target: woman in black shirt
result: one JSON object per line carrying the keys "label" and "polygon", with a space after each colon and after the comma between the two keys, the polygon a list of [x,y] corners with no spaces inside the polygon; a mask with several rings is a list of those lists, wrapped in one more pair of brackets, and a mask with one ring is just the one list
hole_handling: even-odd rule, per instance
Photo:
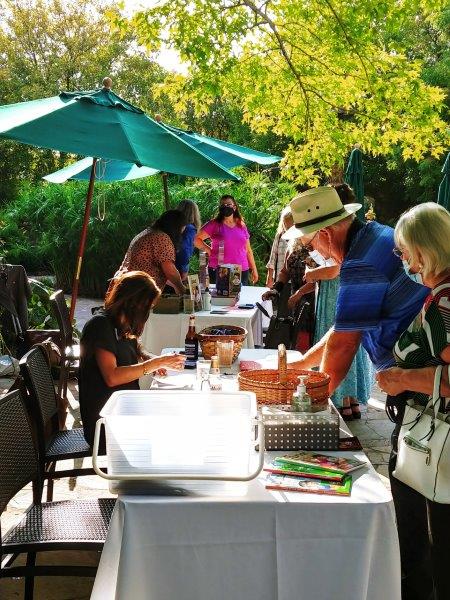
{"label": "woman in black shirt", "polygon": [[95,425],[101,410],[114,391],[125,389],[139,389],[139,377],[167,368],[176,369],[183,369],[185,357],[177,354],[167,355],[150,358],[141,348],[138,341],[149,315],[150,310],[159,298],[161,292],[151,277],[142,271],[130,271],[116,279],[107,294],[103,308],[88,321],[83,329],[80,343],[81,347],[79,378],[79,396],[81,416],[86,440],[92,447]]}

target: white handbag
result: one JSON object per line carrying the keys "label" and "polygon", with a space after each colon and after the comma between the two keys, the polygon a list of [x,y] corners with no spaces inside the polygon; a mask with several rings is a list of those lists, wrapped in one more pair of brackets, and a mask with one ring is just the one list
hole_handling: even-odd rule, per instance
{"label": "white handbag", "polygon": [[396,478],[409,486],[430,500],[439,503],[450,504],[450,413],[439,412],[441,398],[439,394],[442,372],[442,366],[438,366],[435,373],[433,393],[426,407],[407,403],[398,440],[398,453],[396,467],[393,474]]}

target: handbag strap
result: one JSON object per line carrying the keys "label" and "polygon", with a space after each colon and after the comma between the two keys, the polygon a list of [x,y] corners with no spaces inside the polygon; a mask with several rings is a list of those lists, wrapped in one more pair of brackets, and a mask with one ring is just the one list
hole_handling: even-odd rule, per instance
{"label": "handbag strap", "polygon": [[279,245],[281,237],[281,234],[278,234],[276,240],[277,238],[276,245],[276,249],[275,260],[274,269],[275,281],[277,276],[278,262],[278,253]]}
{"label": "handbag strap", "polygon": [[430,400],[432,404],[433,408],[434,418],[436,419],[438,415],[439,411],[441,398],[440,391],[441,382],[443,367],[442,365],[438,365],[435,372],[433,390],[433,394]]}
{"label": "handbag strap", "polygon": [[255,304],[258,309],[269,319],[271,319],[271,317],[266,309],[258,302],[255,303]]}
{"label": "handbag strap", "polygon": [[433,435],[435,430],[435,421],[437,418],[439,411],[441,397],[440,396],[440,389],[443,366],[438,364],[435,371],[433,389],[432,395],[430,395],[429,401],[415,421],[414,425],[410,428],[410,432],[419,422],[428,409],[432,408],[433,415],[431,421],[429,432],[418,441],[424,440],[429,441]]}
{"label": "handbag strap", "polygon": [[[440,388],[442,373],[443,365],[437,365],[434,377],[433,390],[432,394],[431,394],[427,403],[422,412],[422,415],[427,410],[431,408],[433,409],[433,418],[436,418],[439,411],[440,397]],[[439,408],[436,410],[436,406]]]}

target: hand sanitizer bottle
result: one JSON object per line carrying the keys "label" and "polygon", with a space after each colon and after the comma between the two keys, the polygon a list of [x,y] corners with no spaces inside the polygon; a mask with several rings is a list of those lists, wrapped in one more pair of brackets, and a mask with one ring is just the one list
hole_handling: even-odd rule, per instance
{"label": "hand sanitizer bottle", "polygon": [[311,412],[311,399],[306,390],[306,381],[309,377],[305,375],[297,377],[299,381],[296,392],[294,392],[292,400],[292,407],[295,412]]}

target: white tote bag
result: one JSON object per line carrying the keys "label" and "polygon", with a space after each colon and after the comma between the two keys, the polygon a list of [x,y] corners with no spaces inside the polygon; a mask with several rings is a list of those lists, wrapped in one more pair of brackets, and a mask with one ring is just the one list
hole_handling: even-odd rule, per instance
{"label": "white tote bag", "polygon": [[398,453],[396,467],[393,474],[396,478],[420,493],[428,499],[439,503],[450,504],[450,414],[439,412],[441,399],[439,395],[442,372],[442,366],[437,366],[435,375],[433,393],[426,407],[407,403],[398,441]]}

